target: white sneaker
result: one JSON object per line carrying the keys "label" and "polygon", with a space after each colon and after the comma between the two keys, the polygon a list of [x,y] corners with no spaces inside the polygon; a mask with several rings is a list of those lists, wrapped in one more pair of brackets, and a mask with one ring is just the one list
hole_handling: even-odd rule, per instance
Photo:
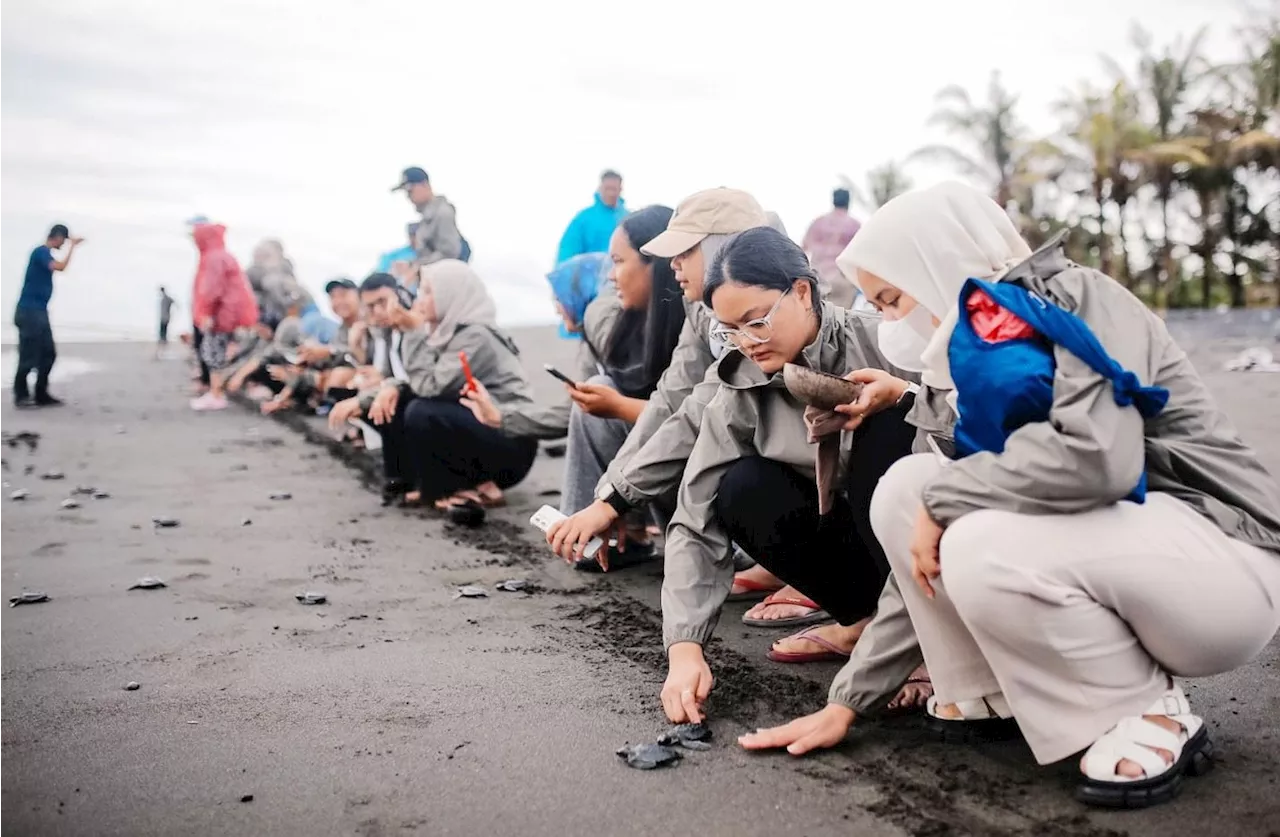
{"label": "white sneaker", "polygon": [[190,401],[190,408],[196,412],[223,410],[229,406],[226,398],[214,396],[210,391]]}

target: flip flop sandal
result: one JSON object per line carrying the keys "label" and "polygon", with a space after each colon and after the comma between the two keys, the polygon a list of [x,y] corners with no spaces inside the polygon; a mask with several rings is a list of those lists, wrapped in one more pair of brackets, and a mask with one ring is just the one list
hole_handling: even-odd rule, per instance
{"label": "flip flop sandal", "polygon": [[769,586],[749,578],[739,578],[735,576],[733,584],[746,589],[740,592],[731,592],[725,600],[729,602],[744,601],[755,601],[764,599],[781,588]]}
{"label": "flip flop sandal", "polygon": [[742,623],[750,627],[765,628],[778,628],[799,627],[831,621],[831,617],[814,602],[810,599],[803,597],[780,596],[775,592],[764,599],[762,603],[766,605],[791,605],[811,609],[811,613],[805,615],[776,619],[748,617],[745,613],[742,618]]}
{"label": "flip flop sandal", "polygon": [[961,701],[956,704],[962,715],[958,720],[937,716],[936,709],[938,702],[936,695],[931,695],[925,703],[925,729],[936,734],[941,741],[951,744],[971,744],[1014,740],[1022,736],[1006,700],[1001,693],[974,700]]}
{"label": "flip flop sandal", "polygon": [[[1088,805],[1110,808],[1143,808],[1169,801],[1179,794],[1184,776],[1202,776],[1213,768],[1213,748],[1202,719],[1192,714],[1186,698],[1180,687],[1174,686],[1141,715],[1124,718],[1089,747],[1084,756],[1082,766],[1087,779],[1076,788],[1076,799]],[[1145,719],[1142,715],[1162,715],[1174,720],[1183,728],[1176,734]],[[1142,768],[1144,776],[1136,778],[1120,776],[1116,770],[1123,759],[1134,762]],[[1152,747],[1173,753],[1173,763],[1167,763]]]}
{"label": "flip flop sandal", "polygon": [[814,652],[784,652],[776,650],[777,642],[767,654],[767,658],[775,662],[793,664],[847,660],[852,652],[846,652],[813,632],[823,626],[814,626],[785,639],[796,640],[805,640],[819,645],[826,650]]}

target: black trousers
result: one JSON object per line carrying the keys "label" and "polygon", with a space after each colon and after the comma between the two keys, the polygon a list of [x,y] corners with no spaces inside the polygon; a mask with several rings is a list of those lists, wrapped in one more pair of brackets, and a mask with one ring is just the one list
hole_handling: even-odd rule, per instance
{"label": "black trousers", "polygon": [[439,499],[491,480],[504,490],[520,482],[529,473],[537,453],[537,441],[530,438],[514,438],[480,423],[468,409],[452,399],[410,398],[403,392],[393,421],[378,428],[382,437],[385,477],[412,483],[420,489],[424,500]]}
{"label": "black trousers", "polygon": [[210,386],[210,370],[202,356],[201,349],[203,342],[203,332],[197,327],[193,327],[193,345],[200,368],[200,382],[206,386]]}
{"label": "black trousers", "polygon": [[57,357],[56,348],[47,310],[28,308],[18,308],[15,313],[14,322],[19,334],[19,347],[17,367],[13,390],[15,400],[26,401],[30,396],[28,379],[32,371],[36,372],[35,399],[40,400],[48,397],[49,375]]}
{"label": "black trousers", "polygon": [[714,511],[732,539],[761,565],[817,603],[839,623],[848,626],[872,614],[889,573],[888,562],[871,528],[869,510],[876,483],[894,462],[910,453],[916,430],[904,421],[904,411],[894,408],[867,419],[855,434],[847,481],[830,514],[820,518],[816,485],[813,480],[784,464],[756,456],[737,461],[721,480]]}

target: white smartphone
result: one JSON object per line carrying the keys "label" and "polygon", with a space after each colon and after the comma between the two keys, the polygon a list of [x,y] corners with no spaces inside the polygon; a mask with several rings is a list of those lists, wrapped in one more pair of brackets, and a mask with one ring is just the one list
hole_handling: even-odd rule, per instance
{"label": "white smartphone", "polygon": [[353,418],[348,422],[361,430],[366,451],[377,451],[382,449],[382,438],[380,433],[372,426],[361,419]]}
{"label": "white smartphone", "polygon": [[[530,523],[545,533],[549,530],[552,525],[567,518],[567,516],[563,514],[557,509],[548,505],[543,505],[530,519]],[[591,539],[586,545],[582,552],[582,558],[593,559],[604,545],[604,541],[598,536]]]}

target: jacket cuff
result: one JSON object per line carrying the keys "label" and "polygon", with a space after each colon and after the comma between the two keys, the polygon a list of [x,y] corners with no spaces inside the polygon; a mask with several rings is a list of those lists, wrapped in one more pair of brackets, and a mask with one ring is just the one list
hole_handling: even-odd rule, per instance
{"label": "jacket cuff", "polygon": [[683,626],[664,631],[664,650],[669,650],[672,645],[683,642],[691,642],[703,646],[709,641],[714,629],[714,625],[707,625],[703,626]]}

